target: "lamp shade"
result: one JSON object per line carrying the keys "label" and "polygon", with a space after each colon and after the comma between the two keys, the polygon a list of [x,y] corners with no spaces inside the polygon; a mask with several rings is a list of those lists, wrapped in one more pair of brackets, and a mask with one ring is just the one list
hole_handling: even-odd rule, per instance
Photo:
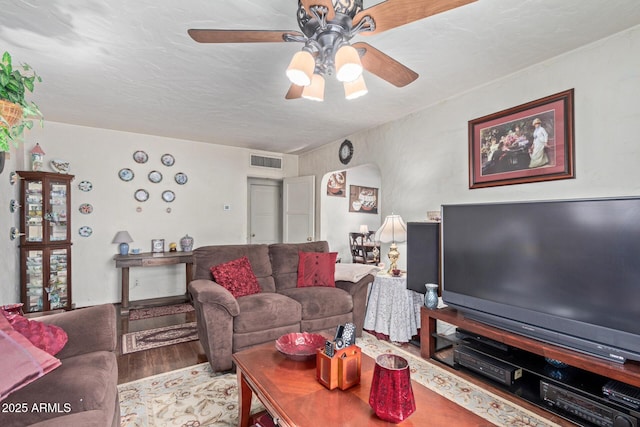
{"label": "lamp shade", "polygon": [[129,233],[126,231],[118,231],[113,240],[112,243],[128,243],[133,242],[133,240]]}
{"label": "lamp shade", "polygon": [[314,74],[311,81],[310,85],[304,87],[303,91],[301,96],[306,99],[317,101],[323,101],[324,99],[325,80],[322,76],[318,74]]}
{"label": "lamp shade", "polygon": [[357,50],[352,46],[348,45],[344,45],[337,50],[335,58],[336,78],[342,82],[350,82],[356,80],[362,73],[363,67]]}
{"label": "lamp shade", "polygon": [[364,79],[361,74],[358,78],[353,81],[349,82],[343,82],[344,87],[345,97],[348,100],[352,100],[360,97],[367,94],[368,92]]}
{"label": "lamp shade", "polygon": [[386,243],[402,242],[406,241],[407,231],[407,226],[400,216],[392,214],[386,217],[383,224],[376,232],[376,240]]}
{"label": "lamp shade", "polygon": [[286,75],[292,83],[301,86],[309,86],[312,82],[312,77],[314,74],[315,64],[315,60],[312,54],[306,51],[300,51],[294,55],[286,71]]}
{"label": "lamp shade", "polygon": [[360,225],[359,231],[363,234],[368,234],[369,232],[368,225],[364,224],[365,225]]}

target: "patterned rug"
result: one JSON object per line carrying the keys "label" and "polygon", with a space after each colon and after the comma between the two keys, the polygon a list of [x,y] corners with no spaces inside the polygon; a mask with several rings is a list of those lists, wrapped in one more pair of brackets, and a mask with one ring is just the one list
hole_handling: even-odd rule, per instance
{"label": "patterned rug", "polygon": [[164,327],[123,334],[122,341],[122,354],[126,354],[144,350],[196,340],[198,339],[197,335],[196,322],[182,324]]}
{"label": "patterned rug", "polygon": [[[223,427],[237,426],[238,420],[238,408],[237,379],[234,374],[217,375],[211,372],[209,364],[204,363],[198,365],[120,385],[121,427],[154,427],[167,426],[202,427],[206,426]],[[412,379],[437,393],[474,412],[497,426],[512,427],[558,427],[558,425],[542,418],[537,415],[448,372],[435,362],[425,360],[415,356],[404,350],[387,342],[380,341],[365,332],[357,342],[363,352],[373,358],[384,353],[390,353],[402,355],[409,361]],[[253,400],[251,413],[255,413],[263,409],[259,401]]]}
{"label": "patterned rug", "polygon": [[166,306],[153,307],[140,309],[131,309],[129,313],[129,320],[138,320],[150,318],[183,313],[187,313],[195,310],[192,305],[187,303],[181,303],[183,304],[178,304]]}

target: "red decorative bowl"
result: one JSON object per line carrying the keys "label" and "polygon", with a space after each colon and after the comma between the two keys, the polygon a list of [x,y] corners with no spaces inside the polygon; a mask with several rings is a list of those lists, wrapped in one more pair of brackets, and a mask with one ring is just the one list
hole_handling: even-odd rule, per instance
{"label": "red decorative bowl", "polygon": [[276,340],[275,345],[276,349],[286,357],[295,361],[305,361],[316,357],[316,350],[323,347],[326,340],[322,335],[304,332],[305,333],[290,333],[282,336]]}

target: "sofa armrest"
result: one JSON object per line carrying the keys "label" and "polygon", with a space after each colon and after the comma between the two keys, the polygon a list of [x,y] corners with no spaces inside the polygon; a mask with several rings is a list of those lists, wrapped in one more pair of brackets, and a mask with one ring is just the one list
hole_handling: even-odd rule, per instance
{"label": "sofa armrest", "polygon": [[343,281],[336,281],[336,287],[344,290],[352,296],[353,304],[353,315],[354,323],[356,326],[356,336],[361,336],[364,325],[364,321],[366,310],[367,297],[369,284],[374,281],[374,275],[368,274],[357,282]]}
{"label": "sofa armrest", "polygon": [[63,359],[73,356],[98,351],[115,351],[117,346],[117,318],[114,304],[103,304],[37,318],[37,321],[61,327],[68,334],[68,342],[56,357]]}
{"label": "sofa armrest", "polygon": [[189,283],[188,287],[193,299],[201,304],[207,305],[211,304],[216,305],[227,311],[228,314],[233,317],[237,316],[240,312],[239,306],[235,298],[229,291],[214,281],[202,279],[198,279]]}

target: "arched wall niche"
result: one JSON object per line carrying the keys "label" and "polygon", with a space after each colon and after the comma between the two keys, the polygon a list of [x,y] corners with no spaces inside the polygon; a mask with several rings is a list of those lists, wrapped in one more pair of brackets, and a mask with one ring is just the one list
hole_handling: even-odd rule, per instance
{"label": "arched wall niche", "polygon": [[[359,231],[361,225],[367,225],[369,230],[376,231],[381,224],[381,208],[380,204],[381,188],[381,175],[378,166],[373,164],[364,164],[356,167],[329,172],[323,176],[320,188],[321,193],[320,200],[321,205],[320,214],[320,240],[327,240],[332,251],[338,252],[338,256],[343,263],[352,263],[349,245],[349,233]],[[377,189],[377,196],[375,213],[370,213],[363,210],[354,212],[350,210],[350,191],[353,186]],[[339,182],[340,176],[344,178],[343,182]]]}

